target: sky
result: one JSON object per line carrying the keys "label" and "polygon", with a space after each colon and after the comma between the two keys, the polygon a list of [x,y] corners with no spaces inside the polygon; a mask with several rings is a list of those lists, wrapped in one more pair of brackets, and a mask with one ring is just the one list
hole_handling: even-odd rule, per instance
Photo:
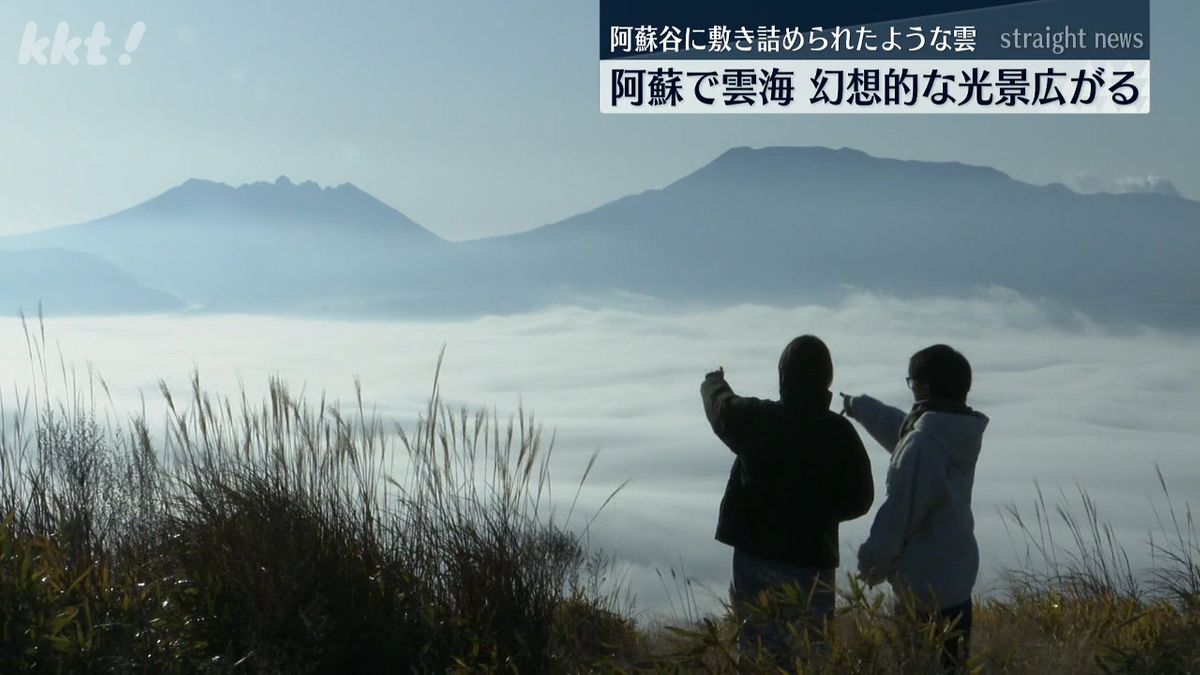
{"label": "sky", "polygon": [[[0,235],[84,221],[136,204],[194,176],[237,184],[283,176],[326,184],[355,183],[446,239],[464,239],[530,229],[595,207],[622,196],[669,184],[733,146],[798,145],[850,146],[878,156],[985,164],[1032,183],[1064,182],[1093,189],[1167,179],[1186,197],[1200,199],[1200,141],[1193,118],[1200,105],[1200,43],[1194,39],[1200,8],[1194,0],[1151,1],[1152,112],[1145,116],[922,116],[918,115],[608,116],[598,113],[598,4],[557,0],[421,2],[384,1],[273,3],[7,0],[0,9],[0,89]],[[61,20],[85,36],[101,20],[115,42],[108,66],[20,65],[15,57],[30,20],[45,34]],[[131,25],[144,21],[146,33],[127,67],[114,63]]]}
{"label": "sky", "polygon": [[[1020,564],[1021,538],[1009,536],[999,510],[1013,504],[1029,519],[1039,484],[1051,504],[1078,508],[1077,488],[1087,490],[1140,571],[1149,564],[1147,538],[1163,541],[1154,510],[1167,513],[1155,467],[1163,469],[1177,511],[1200,505],[1200,466],[1195,453],[1200,427],[1200,338],[1149,329],[1113,333],[1082,320],[1066,325],[1043,308],[1010,292],[992,288],[965,297],[906,300],[861,293],[833,306],[700,308],[647,302],[589,309],[573,307],[452,322],[398,321],[347,322],[243,316],[59,318],[46,320],[52,390],[63,377],[86,383],[89,366],[106,381],[112,405],[101,395],[99,409],[119,422],[144,409],[151,429],[162,429],[160,379],[184,401],[193,367],[209,392],[235,398],[243,385],[252,404],[265,394],[268,378],[276,375],[314,402],[323,392],[349,406],[358,376],[366,408],[411,430],[432,388],[438,353],[446,347],[439,388],[446,403],[493,410],[502,421],[522,408],[543,425],[543,438],[555,437],[550,476],[560,505],[569,500],[594,450],[600,452],[580,499],[579,512],[589,518],[620,483],[630,480],[592,524],[590,545],[616,554],[645,615],[670,614],[669,596],[656,575],[674,570],[696,579],[702,606],[715,609],[729,581],[730,549],[713,540],[717,510],[733,456],[709,430],[698,392],[704,373],[720,365],[738,394],[775,397],[779,351],[797,334],[815,332],[829,344],[835,364],[834,392],[867,393],[902,409],[912,402],[905,381],[908,354],[937,341],[948,342],[970,358],[974,372],[970,404],[990,417],[976,474],[973,507],[982,554],[981,595],[1004,590],[1000,570]],[[20,323],[0,317],[0,339],[14,348],[0,351],[0,373],[7,373],[0,409],[11,411],[31,379]],[[841,527],[842,572],[855,569],[853,553],[865,537],[874,512]],[[883,497],[887,454],[859,427],[872,462],[878,506]]]}

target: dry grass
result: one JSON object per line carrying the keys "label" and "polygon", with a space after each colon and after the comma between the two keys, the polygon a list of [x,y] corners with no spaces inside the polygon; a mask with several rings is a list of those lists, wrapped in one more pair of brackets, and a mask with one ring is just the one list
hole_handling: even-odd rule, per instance
{"label": "dry grass", "polygon": [[358,400],[351,416],[322,400],[310,404],[274,380],[261,403],[213,397],[194,376],[185,401],[163,386],[167,415],[162,433],[152,433],[143,414],[120,426],[97,417],[105,393],[102,381],[90,377],[83,388],[61,367],[65,397],[50,398],[42,333],[26,334],[39,387],[0,412],[0,583],[0,672],[219,671],[285,672],[499,670],[570,673],[577,665],[610,659],[636,636],[604,578],[612,572],[606,558],[592,553],[547,507],[550,448],[531,416],[521,413],[512,419],[444,406],[436,389],[414,430],[390,429]]}
{"label": "dry grass", "polygon": [[[549,444],[532,417],[522,412],[510,419],[443,405],[436,386],[414,429],[390,428],[357,400],[350,414],[322,399],[312,403],[272,381],[265,401],[221,399],[206,392],[194,376],[185,398],[162,387],[167,414],[161,431],[152,432],[144,413],[120,424],[106,415],[104,382],[90,373],[80,381],[58,361],[64,396],[51,397],[44,334],[26,331],[37,388],[0,403],[0,672],[780,672],[770,654],[738,654],[731,615],[702,616],[685,572],[674,576],[676,618],[650,627],[634,625],[608,558],[588,549],[586,536],[569,528],[574,506],[562,520],[549,507]],[[1007,597],[977,602],[971,668],[978,672],[1053,673],[1200,673],[1200,549],[1190,508],[1178,511],[1162,479],[1163,503],[1150,573],[1135,571],[1085,490],[1077,495],[1083,516],[1075,516],[1066,500],[1051,508],[1041,496],[1030,520],[1013,507],[1006,517],[1027,555]],[[935,669],[941,629],[892,612],[883,597],[851,582],[843,584],[836,620],[817,647],[795,631],[786,671],[847,673],[927,673]],[[769,617],[789,612],[804,599],[789,589],[758,608]]]}

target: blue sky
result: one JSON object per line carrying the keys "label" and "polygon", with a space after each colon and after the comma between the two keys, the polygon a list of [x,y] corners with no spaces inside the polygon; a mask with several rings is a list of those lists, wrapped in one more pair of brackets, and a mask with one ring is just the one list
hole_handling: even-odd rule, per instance
{"label": "blue sky", "polygon": [[[597,102],[597,3],[554,0],[459,0],[448,2],[249,3],[213,0],[204,3],[11,0],[0,6],[0,47],[11,55],[0,61],[0,157],[0,234],[87,220],[139,202],[193,176],[235,183],[273,179],[280,174],[331,184],[352,181],[446,238],[459,239],[527,229],[583,211],[626,194],[661,186],[695,169],[732,145],[849,145],[880,156],[957,161],[994,166],[1020,179],[1040,183],[1086,178],[1101,183],[1132,177],[1165,176],[1187,197],[1200,198],[1200,139],[1193,121],[1200,103],[1200,44],[1194,38],[1200,7],[1194,0],[1152,0],[1152,113],[1147,116],[602,116]],[[103,20],[114,40],[112,61],[135,20],[147,23],[146,35],[130,66],[20,66],[15,58],[27,22],[36,20],[44,34],[65,20],[78,35]]]}

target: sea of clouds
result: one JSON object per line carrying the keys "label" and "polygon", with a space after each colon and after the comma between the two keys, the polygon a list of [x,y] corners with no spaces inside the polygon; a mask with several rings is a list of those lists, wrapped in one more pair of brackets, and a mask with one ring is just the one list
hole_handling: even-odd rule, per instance
{"label": "sea of clouds", "polygon": [[[970,404],[991,417],[977,471],[974,508],[983,558],[980,592],[1002,591],[1002,569],[1020,564],[1023,547],[999,516],[1003,505],[1014,504],[1030,515],[1039,484],[1051,503],[1069,503],[1080,486],[1094,498],[1138,568],[1152,565],[1146,538],[1158,528],[1154,508],[1165,506],[1155,468],[1161,466],[1177,507],[1200,502],[1200,337],[1139,328],[1109,329],[1059,314],[998,288],[964,299],[900,299],[859,293],[834,306],[702,308],[627,301],[620,309],[564,307],[527,314],[456,321],[342,321],[222,315],[47,319],[44,326],[55,370],[61,361],[83,381],[90,369],[106,381],[117,417],[146,409],[152,420],[159,411],[158,381],[182,393],[194,367],[208,390],[261,397],[271,376],[278,376],[313,399],[321,392],[351,404],[356,376],[362,380],[364,399],[380,414],[410,426],[428,399],[440,350],[446,349],[439,383],[444,399],[509,414],[530,409],[555,437],[552,466],[556,500],[568,502],[594,449],[600,456],[580,495],[580,510],[590,516],[622,481],[630,480],[590,527],[589,542],[618,556],[640,610],[651,616],[671,612],[681,590],[669,573],[693,579],[692,592],[701,608],[717,608],[728,586],[730,550],[712,540],[717,511],[732,456],[706,425],[698,392],[704,373],[721,365],[738,394],[775,397],[778,353],[793,336],[812,332],[827,341],[835,361],[834,391],[869,393],[900,408],[912,403],[904,381],[908,355],[934,342],[948,342],[969,356],[976,374]],[[0,323],[3,397],[10,406],[34,378],[20,321],[4,318]],[[842,526],[843,572],[852,569],[854,551],[865,535],[873,514]],[[888,456],[862,431],[873,462],[879,504]]]}

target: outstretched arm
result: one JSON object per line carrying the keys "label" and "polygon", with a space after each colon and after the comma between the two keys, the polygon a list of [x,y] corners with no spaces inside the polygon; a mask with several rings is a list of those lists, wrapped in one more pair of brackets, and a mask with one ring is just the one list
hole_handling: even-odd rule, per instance
{"label": "outstretched arm", "polygon": [[906,414],[900,410],[887,405],[867,395],[847,396],[843,394],[845,412],[852,418],[859,422],[881,446],[890,453],[894,452],[899,439],[899,432]]}
{"label": "outstretched arm", "polygon": [[736,395],[724,378],[723,368],[707,374],[700,390],[706,415],[715,434],[735,453],[739,453],[751,445],[745,442],[758,426],[754,420],[762,402],[758,399]]}

